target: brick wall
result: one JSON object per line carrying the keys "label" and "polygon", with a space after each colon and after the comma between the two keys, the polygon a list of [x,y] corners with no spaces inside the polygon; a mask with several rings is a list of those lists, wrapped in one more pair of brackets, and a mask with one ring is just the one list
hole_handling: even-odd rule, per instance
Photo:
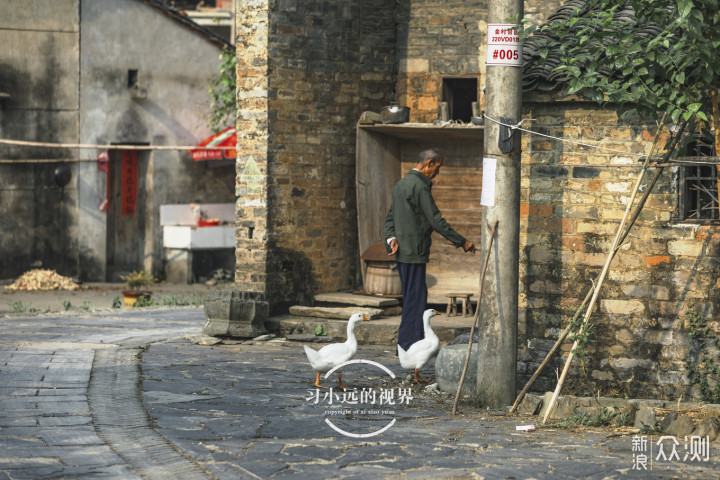
{"label": "brick wall", "polygon": [[[477,98],[482,106],[484,103],[483,93],[485,78],[485,45],[487,29],[487,0],[462,1],[456,0],[441,2],[430,0],[398,1],[398,71],[396,91],[398,102],[411,108],[410,122],[427,123],[437,119],[438,102],[442,101],[442,78],[478,78]],[[529,0],[525,2],[525,16],[535,23],[541,23],[562,4],[562,0],[539,1]]]}
{"label": "brick wall", "polygon": [[328,3],[323,1],[280,0],[276,1],[238,2],[238,123],[237,202],[237,250],[236,283],[241,290],[266,296],[274,313],[293,303],[309,303],[315,292],[344,290],[358,286],[358,257],[354,178],[355,174],[355,125],[362,110],[378,110],[392,99],[395,51],[394,5],[378,0]]}
{"label": "brick wall", "polygon": [[437,119],[438,102],[442,99],[442,77],[465,78],[478,78],[478,99],[482,88],[479,83],[484,80],[484,50],[480,51],[486,31],[487,4],[486,0],[440,2],[428,0],[406,1],[398,3],[398,58],[397,101],[411,108],[411,122],[427,123]]}
{"label": "brick wall", "polygon": [[[612,263],[591,321],[597,336],[582,363],[576,359],[564,391],[588,394],[627,394],[634,397],[677,397],[699,394],[695,388],[690,393],[686,361],[690,344],[684,313],[690,305],[716,328],[720,307],[719,274],[720,228],[672,222],[677,203],[677,172],[667,167],[632,231]],[[521,318],[519,328],[519,358],[522,385],[529,378],[563,329],[601,271],[639,172],[637,157],[598,150],[523,134],[521,265]],[[647,153],[656,130],[651,125],[619,121],[615,113],[572,102],[536,103],[526,97],[526,118],[532,118],[531,129],[547,134],[629,152]],[[564,365],[564,356],[555,359],[533,388],[539,391],[554,389],[557,369]],[[567,355],[570,341],[563,348]]]}

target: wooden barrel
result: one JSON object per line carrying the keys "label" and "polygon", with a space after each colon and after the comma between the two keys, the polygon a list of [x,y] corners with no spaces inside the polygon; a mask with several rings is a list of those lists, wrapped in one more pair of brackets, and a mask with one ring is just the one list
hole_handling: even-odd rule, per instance
{"label": "wooden barrel", "polygon": [[368,293],[379,295],[401,295],[401,283],[399,274],[396,269],[391,269],[388,262],[378,262],[368,261],[365,279],[364,290]]}

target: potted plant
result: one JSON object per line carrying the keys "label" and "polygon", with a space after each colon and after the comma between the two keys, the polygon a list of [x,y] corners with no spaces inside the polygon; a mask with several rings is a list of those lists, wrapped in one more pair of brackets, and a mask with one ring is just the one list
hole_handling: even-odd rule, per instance
{"label": "potted plant", "polygon": [[153,292],[143,289],[156,281],[151,275],[143,270],[139,271],[134,271],[126,275],[120,275],[120,277],[125,283],[129,290],[122,290],[125,307],[133,307],[139,300],[146,302],[151,298]]}

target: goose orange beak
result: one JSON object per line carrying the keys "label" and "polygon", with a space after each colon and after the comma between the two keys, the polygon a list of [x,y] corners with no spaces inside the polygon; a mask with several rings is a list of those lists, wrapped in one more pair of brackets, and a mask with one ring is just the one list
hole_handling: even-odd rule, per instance
{"label": "goose orange beak", "polygon": [[362,315],[362,319],[363,321],[367,321],[369,320],[367,316],[366,315]]}

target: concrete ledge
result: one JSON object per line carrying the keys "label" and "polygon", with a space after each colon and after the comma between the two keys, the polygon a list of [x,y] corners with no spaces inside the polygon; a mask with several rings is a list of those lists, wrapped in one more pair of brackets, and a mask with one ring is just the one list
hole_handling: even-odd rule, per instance
{"label": "concrete ledge", "polygon": [[311,307],[299,306],[291,306],[289,309],[290,314],[295,316],[310,317],[315,317],[323,319],[337,319],[346,320],[356,313],[361,313],[369,318],[369,320],[374,320],[383,316],[383,310],[366,307]]}
{"label": "concrete ledge", "polygon": [[[268,318],[265,322],[265,328],[276,335],[285,337],[289,335],[314,333],[315,329],[318,325],[324,326],[328,336],[333,336],[339,341],[346,341],[347,321],[287,315]],[[397,317],[387,317],[377,320],[359,323],[354,330],[359,344],[395,346],[401,317]],[[469,332],[469,328],[461,327],[434,327],[433,330],[439,338],[441,346],[447,344],[457,336]]]}
{"label": "concrete ledge", "polygon": [[378,308],[398,306],[400,303],[398,299],[394,298],[371,296],[342,292],[336,292],[332,293],[325,293],[319,294],[314,297],[316,302],[321,303],[327,303],[333,305],[353,305]]}
{"label": "concrete ledge", "polygon": [[248,293],[235,290],[218,290],[210,292],[203,297],[204,310],[207,322],[203,328],[203,333],[209,336],[254,337],[267,333],[264,324],[269,315],[269,304],[257,294]]}

